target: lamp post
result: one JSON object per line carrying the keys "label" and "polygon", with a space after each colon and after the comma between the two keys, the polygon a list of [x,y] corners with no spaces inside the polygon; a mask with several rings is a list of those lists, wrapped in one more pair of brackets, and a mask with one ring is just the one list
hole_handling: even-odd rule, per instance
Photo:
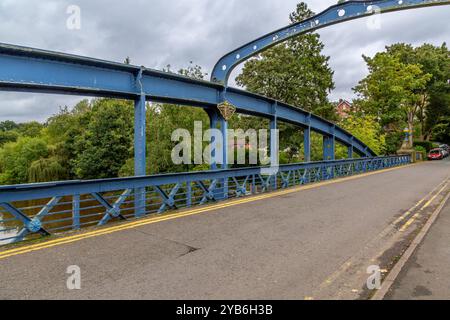
{"label": "lamp post", "polygon": [[407,143],[409,143],[410,135],[411,133],[408,127],[407,126],[404,130],[405,136],[405,140],[403,140]]}

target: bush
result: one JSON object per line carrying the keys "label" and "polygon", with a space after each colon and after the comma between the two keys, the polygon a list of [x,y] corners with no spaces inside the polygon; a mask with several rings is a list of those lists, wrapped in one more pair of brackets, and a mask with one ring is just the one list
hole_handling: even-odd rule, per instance
{"label": "bush", "polygon": [[416,149],[416,147],[422,147],[425,151],[427,153],[434,148],[434,144],[432,142],[426,141],[414,141],[414,148],[417,150],[415,151],[420,151]]}
{"label": "bush", "polygon": [[[423,156],[421,156],[421,160],[426,161],[427,159],[427,155],[428,153],[424,147],[420,146],[416,146],[415,148],[414,146],[414,149],[417,153],[418,155],[419,153]],[[417,158],[417,155],[416,156]]]}
{"label": "bush", "polygon": [[389,155],[396,154],[397,152],[400,148],[402,144],[404,138],[404,134],[401,132],[389,132],[386,136],[386,154]]}
{"label": "bush", "polygon": [[420,152],[426,154],[427,152],[427,151],[424,147],[420,146],[415,146],[414,149],[415,151]]}

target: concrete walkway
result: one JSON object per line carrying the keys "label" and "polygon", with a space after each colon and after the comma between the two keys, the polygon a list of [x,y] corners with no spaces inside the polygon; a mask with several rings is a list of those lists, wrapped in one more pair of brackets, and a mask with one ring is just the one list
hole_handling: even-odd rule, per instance
{"label": "concrete walkway", "polygon": [[404,267],[385,299],[392,300],[426,300],[430,299],[437,300],[450,300],[450,202],[445,207],[420,246]]}

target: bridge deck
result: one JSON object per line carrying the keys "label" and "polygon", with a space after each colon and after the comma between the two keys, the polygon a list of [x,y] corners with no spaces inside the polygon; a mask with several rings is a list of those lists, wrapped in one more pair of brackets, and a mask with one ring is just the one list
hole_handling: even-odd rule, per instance
{"label": "bridge deck", "polygon": [[[375,263],[370,260],[382,254],[379,263],[385,263],[401,250],[401,242],[412,230],[401,233],[391,224],[441,183],[450,174],[450,162],[446,161],[405,167],[351,179],[306,188],[294,193],[270,195],[271,199],[263,199],[225,207],[228,203],[222,203],[220,209],[156,223],[147,224],[71,242],[13,256],[0,251],[0,299],[19,298],[31,298],[46,299],[59,298],[174,299],[243,299],[254,298],[258,299],[349,298],[361,297],[367,266]],[[82,290],[69,291],[66,287],[66,268],[72,264],[81,267]]]}

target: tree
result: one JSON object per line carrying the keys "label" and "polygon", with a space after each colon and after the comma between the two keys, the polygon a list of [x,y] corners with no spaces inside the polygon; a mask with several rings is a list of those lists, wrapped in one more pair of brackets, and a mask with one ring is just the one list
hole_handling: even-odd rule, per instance
{"label": "tree", "polygon": [[360,140],[377,154],[385,154],[386,148],[386,136],[382,133],[382,129],[375,116],[366,115],[364,116],[355,115],[351,115],[341,121],[341,127],[352,133],[352,135]]}
{"label": "tree", "polygon": [[430,98],[429,102],[429,106],[427,110],[426,123],[426,128],[431,128],[431,132],[428,135],[436,141],[444,143],[450,144],[450,88],[448,85],[446,91],[448,91],[438,95],[433,94]]}
{"label": "tree", "polygon": [[14,142],[18,139],[19,135],[16,131],[4,131],[6,132],[0,131],[0,147],[1,147],[6,143],[10,142]]}
{"label": "tree", "polygon": [[0,132],[5,132],[14,130],[19,128],[19,125],[15,123],[16,122],[9,120],[5,120],[7,121],[0,122]]}
{"label": "tree", "polygon": [[[53,176],[58,176],[58,179],[75,179],[79,177],[76,175],[75,160],[77,156],[77,145],[78,141],[83,134],[84,130],[89,124],[92,107],[87,100],[81,100],[71,111],[66,107],[60,108],[59,112],[48,119],[45,128],[42,133],[50,146],[52,146],[52,157],[46,161],[42,161],[34,167],[41,172],[45,172],[44,177],[48,177],[48,172],[54,172]],[[59,167],[64,168],[64,174],[62,170],[54,170]],[[37,172],[35,177],[40,176]]]}
{"label": "tree", "polygon": [[7,143],[0,151],[0,184],[16,184],[27,183],[29,180],[29,168],[34,161],[47,157],[49,153],[46,142],[40,138],[20,137],[17,142]]}
{"label": "tree", "polygon": [[[209,129],[209,119],[205,111],[201,108],[182,106],[170,104],[152,104],[147,109],[147,136],[148,146],[147,150],[148,154],[147,171],[150,175],[165,172],[180,172],[194,170],[195,165],[174,165],[172,161],[171,154],[172,150],[176,143],[171,141],[171,136],[173,131],[180,128],[189,130],[192,136],[194,132],[194,122],[199,121],[203,123],[203,130]],[[203,79],[207,74],[203,72],[201,67],[190,62],[189,67],[178,70],[178,74],[195,79]],[[122,175],[132,175],[131,158],[121,172]],[[168,72],[172,72],[169,64],[164,71]]]}
{"label": "tree", "polygon": [[93,102],[92,111],[86,115],[88,124],[81,136],[77,137],[75,144],[75,158],[73,162],[76,175],[81,179],[96,179],[117,177],[120,170],[132,154],[133,128],[133,106],[129,101],[106,99],[101,99]]}
{"label": "tree", "polygon": [[[179,69],[178,74],[191,78],[199,80],[204,80],[205,78],[208,74],[204,72],[203,71],[200,65],[194,65],[194,64],[191,60],[187,68],[183,68]],[[168,71],[170,72],[170,64],[168,67]]]}
{"label": "tree", "polygon": [[21,135],[29,137],[37,137],[40,135],[41,131],[44,127],[45,126],[35,120],[31,122],[19,124],[18,131]]}
{"label": "tree", "polygon": [[[420,130],[418,134],[418,138],[423,141],[429,139],[435,123],[441,116],[441,112],[446,112],[441,108],[439,109],[432,105],[433,102],[439,101],[442,96],[447,94],[448,90],[448,79],[450,79],[450,53],[445,43],[440,46],[434,46],[430,44],[425,44],[415,48],[408,44],[399,43],[386,48],[386,52],[391,55],[398,57],[402,63],[419,65],[424,73],[428,73],[432,76],[423,89],[417,92],[421,97],[418,107],[417,118],[420,125]],[[428,109],[433,109],[433,113],[428,112]]]}
{"label": "tree", "polygon": [[[416,115],[423,101],[422,93],[433,76],[424,72],[419,64],[403,63],[397,55],[387,52],[377,53],[373,58],[365,56],[363,57],[369,69],[369,75],[365,78],[354,88],[360,99],[359,104],[364,113],[372,116],[379,117],[381,125],[386,126],[393,123],[406,123],[411,133],[414,132],[414,123]],[[409,143],[411,148],[413,145],[413,137],[411,134]]]}
{"label": "tree", "polygon": [[[336,116],[333,107],[329,102],[327,98],[328,93],[334,88],[333,73],[328,64],[329,57],[320,54],[324,47],[319,35],[315,33],[309,33],[294,38],[267,50],[245,63],[242,73],[236,79],[238,85],[245,87],[249,91],[264,95],[307,110],[331,120],[335,120]],[[291,23],[295,23],[311,17],[315,14],[302,1],[290,16]]]}
{"label": "tree", "polygon": [[31,163],[31,164],[28,170],[28,182],[32,183],[45,182],[56,181],[60,181],[65,180],[69,178],[68,168],[63,166],[59,157],[53,156],[48,158],[42,158]]}

